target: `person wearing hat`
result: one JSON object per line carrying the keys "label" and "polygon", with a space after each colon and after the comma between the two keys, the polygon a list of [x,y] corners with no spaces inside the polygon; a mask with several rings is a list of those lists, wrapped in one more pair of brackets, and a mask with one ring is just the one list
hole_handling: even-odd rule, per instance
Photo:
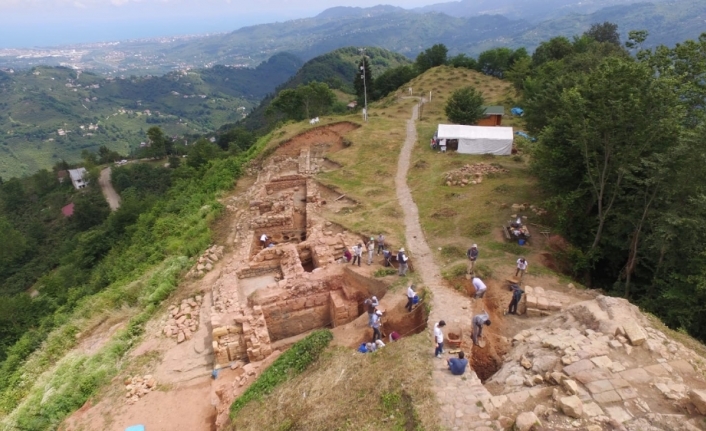
{"label": "person wearing hat", "polygon": [[370,265],[373,263],[373,257],[375,249],[374,241],[374,237],[370,237],[369,241],[367,245],[368,255],[368,260],[367,264]]}
{"label": "person wearing hat", "polygon": [[373,314],[372,324],[373,332],[373,336],[372,341],[374,344],[377,340],[382,338],[381,331],[380,332],[381,320],[382,313],[379,309]]}
{"label": "person wearing hat", "polygon": [[408,258],[405,253],[405,249],[401,247],[398,253],[397,258],[399,265],[399,267],[398,272],[399,276],[405,276],[408,268]]}
{"label": "person wearing hat", "polygon": [[353,247],[353,259],[352,263],[354,266],[357,260],[358,266],[362,265],[361,264],[363,250],[363,246],[362,243],[358,243],[357,245]]}
{"label": "person wearing hat", "polygon": [[476,261],[478,257],[479,252],[477,246],[477,244],[473,244],[467,251],[467,256],[469,260],[469,263],[467,273],[470,274],[474,274],[474,270]]}
{"label": "person wearing hat", "polygon": [[444,320],[440,320],[439,322],[435,324],[433,332],[434,336],[435,344],[435,351],[434,353],[436,358],[441,358],[441,354],[443,353],[443,348],[444,336],[441,328],[442,328],[446,325]]}
{"label": "person wearing hat", "polygon": [[414,291],[414,286],[415,285],[411,284],[408,287],[407,292],[407,296],[408,300],[406,305],[405,307],[410,313],[412,310],[412,308],[414,304],[414,296],[415,298],[416,294]]}
{"label": "person wearing hat", "polygon": [[520,257],[517,261],[517,267],[515,277],[517,277],[519,273],[519,279],[521,281],[526,270],[528,266],[528,263],[524,257]]}
{"label": "person wearing hat", "polygon": [[486,311],[481,314],[479,314],[473,317],[472,322],[473,326],[472,339],[474,345],[478,345],[478,339],[482,336],[483,326],[490,326],[491,322]]}

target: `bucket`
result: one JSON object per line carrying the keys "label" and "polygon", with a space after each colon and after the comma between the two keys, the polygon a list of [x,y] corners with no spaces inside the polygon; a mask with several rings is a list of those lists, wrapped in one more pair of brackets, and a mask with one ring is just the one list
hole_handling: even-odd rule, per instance
{"label": "bucket", "polygon": [[518,241],[518,245],[520,246],[524,246],[525,244],[525,239],[519,239]]}
{"label": "bucket", "polygon": [[415,305],[419,303],[419,299],[418,295],[415,295],[413,298],[413,305]]}

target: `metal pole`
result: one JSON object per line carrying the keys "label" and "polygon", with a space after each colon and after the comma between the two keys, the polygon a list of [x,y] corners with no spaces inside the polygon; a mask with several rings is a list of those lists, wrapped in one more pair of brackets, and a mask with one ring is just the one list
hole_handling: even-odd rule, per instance
{"label": "metal pole", "polygon": [[366,78],[365,67],[366,63],[365,58],[365,48],[361,48],[362,58],[362,67],[361,65],[362,76],[364,84],[364,121],[367,122],[368,113],[367,112],[367,89]]}

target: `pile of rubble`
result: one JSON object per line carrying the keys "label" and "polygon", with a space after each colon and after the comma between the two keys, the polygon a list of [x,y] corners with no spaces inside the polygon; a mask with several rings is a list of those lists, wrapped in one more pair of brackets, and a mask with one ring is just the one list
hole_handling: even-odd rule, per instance
{"label": "pile of rubble", "polygon": [[[511,207],[513,211],[517,211],[517,212],[530,210],[531,211],[535,214],[539,216],[545,215],[547,212],[546,210],[531,204],[524,203],[522,204],[512,204]],[[516,217],[514,214],[512,217]]]}
{"label": "pile of rubble", "polygon": [[489,164],[483,163],[477,163],[472,165],[467,164],[460,168],[446,173],[444,179],[445,184],[448,186],[465,186],[471,184],[481,184],[484,176],[488,174],[497,174],[510,172],[507,169]]}
{"label": "pile of rubble", "polygon": [[125,397],[128,404],[133,404],[150,392],[156,388],[157,383],[155,379],[152,375],[147,375],[143,376],[127,377],[124,382],[126,393]]}
{"label": "pile of rubble", "polygon": [[482,401],[484,409],[493,416],[515,417],[515,430],[529,430],[539,422],[546,429],[559,430],[578,429],[594,431],[609,429],[634,430],[702,430],[703,416],[706,411],[706,381],[703,376],[703,360],[695,353],[658,330],[652,328],[636,307],[621,299],[599,296],[594,300],[577,303],[534,329],[520,331],[513,339],[513,349],[505,358],[505,364],[485,385],[495,395]]}
{"label": "pile of rubble", "polygon": [[206,273],[212,270],[216,262],[218,262],[223,257],[224,247],[222,246],[214,245],[210,247],[198,258],[196,266],[190,270],[187,276],[194,278],[200,278]]}
{"label": "pile of rubble", "polygon": [[203,299],[201,295],[196,296],[182,300],[180,305],[171,305],[169,308],[170,318],[163,329],[163,333],[167,336],[176,338],[178,344],[184,341],[191,339],[191,335],[197,331],[199,324],[200,309]]}

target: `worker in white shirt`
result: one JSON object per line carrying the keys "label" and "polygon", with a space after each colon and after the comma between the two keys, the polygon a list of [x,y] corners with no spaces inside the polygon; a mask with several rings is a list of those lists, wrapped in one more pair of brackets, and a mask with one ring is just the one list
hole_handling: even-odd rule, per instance
{"label": "worker in white shirt", "polygon": [[441,328],[442,328],[446,325],[444,320],[440,320],[434,327],[435,352],[435,358],[441,358],[441,354],[443,353],[443,346],[444,336]]}
{"label": "worker in white shirt", "polygon": [[263,233],[260,238],[260,240],[262,248],[265,248],[267,245],[267,241],[268,243],[269,237],[264,233]]}
{"label": "worker in white shirt", "polygon": [[515,276],[516,278],[519,274],[519,279],[522,280],[524,274],[528,266],[528,263],[524,257],[520,257],[517,261],[517,267]]}
{"label": "worker in white shirt", "polygon": [[475,276],[472,281],[473,285],[475,289],[475,298],[483,298],[484,295],[487,289],[487,287],[484,283],[479,277]]}
{"label": "worker in white shirt", "polygon": [[408,286],[407,292],[407,296],[408,300],[406,305],[405,307],[410,313],[412,310],[412,308],[414,304],[414,297],[417,295],[414,291],[414,286],[413,284]]}

